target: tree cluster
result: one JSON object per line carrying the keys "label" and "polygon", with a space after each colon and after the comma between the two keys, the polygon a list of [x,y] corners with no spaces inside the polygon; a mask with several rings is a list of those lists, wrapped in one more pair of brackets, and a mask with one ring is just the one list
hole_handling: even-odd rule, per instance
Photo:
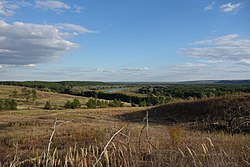
{"label": "tree cluster", "polygon": [[119,101],[131,103],[131,105],[136,106],[136,104],[138,105],[141,103],[145,102],[146,106],[152,106],[165,103],[165,97],[159,96],[159,97],[151,95],[150,95],[147,97],[145,97],[133,96],[121,93],[108,93],[102,92],[90,91],[86,91],[88,92],[84,92],[83,96],[96,98],[108,100],[117,100]]}
{"label": "tree cluster", "polygon": [[0,110],[16,110],[17,108],[17,101],[14,99],[0,99]]}
{"label": "tree cluster", "polygon": [[74,109],[82,107],[81,106],[81,104],[79,100],[77,99],[72,100],[74,101],[69,101],[69,100],[65,103],[64,108],[69,109]]}
{"label": "tree cluster", "polygon": [[197,85],[179,84],[171,84],[171,85],[151,86],[145,86],[139,89],[138,93],[153,95],[159,97],[163,97],[167,98],[164,100],[167,102],[172,100],[170,99],[190,99],[195,98],[197,99],[207,97],[214,97],[243,92],[247,93],[250,92],[250,86],[248,85],[213,85],[201,84]]}
{"label": "tree cluster", "polygon": [[37,93],[35,89],[27,89],[26,87],[21,89],[21,94],[19,95],[17,90],[15,88],[10,95],[10,97],[15,98],[16,98],[20,97],[25,99],[27,103],[28,102],[31,102],[29,101],[34,102],[36,102],[37,98]]}
{"label": "tree cluster", "polygon": [[90,98],[86,104],[87,108],[93,109],[96,108],[114,107],[124,107],[124,103],[120,102],[122,101],[120,100],[115,99],[111,101],[104,100],[100,100],[96,98]]}

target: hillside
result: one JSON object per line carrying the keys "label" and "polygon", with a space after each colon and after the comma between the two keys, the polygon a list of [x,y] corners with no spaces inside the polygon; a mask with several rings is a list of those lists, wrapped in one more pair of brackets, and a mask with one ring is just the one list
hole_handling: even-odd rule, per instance
{"label": "hillside", "polygon": [[[18,104],[18,109],[33,109],[31,108],[38,109],[43,108],[46,102],[46,101],[50,101],[53,106],[58,106],[56,107],[64,106],[64,105],[67,100],[71,100],[71,101],[76,98],[79,99],[82,104],[86,104],[89,98],[76,96],[64,94],[36,90],[37,94],[37,99],[35,103],[26,102],[22,97],[20,97],[22,87],[23,88],[25,87],[17,86],[12,86],[4,85],[0,85],[0,99],[5,98],[9,98],[9,97],[13,90],[17,90],[19,97],[17,98]],[[27,88],[30,90],[31,90],[31,88]]]}
{"label": "hillside", "polygon": [[[119,116],[120,119],[135,122],[139,121],[140,123],[146,115],[146,111],[148,111],[149,117],[149,121],[154,123],[161,124],[191,123],[190,122],[199,124],[199,123],[212,125],[216,123],[220,126],[239,126],[237,125],[232,125],[232,123],[236,124],[243,123],[242,121],[249,121],[250,117],[250,95],[244,94],[246,95],[229,96],[214,98],[207,99],[203,100],[189,101],[172,103],[160,106],[154,107],[148,110],[131,113],[126,113]],[[250,129],[249,124],[247,124],[248,128]]]}
{"label": "hillside", "polygon": [[[62,106],[65,101],[75,99],[75,96],[49,92],[37,91],[37,97],[36,105],[28,103],[21,97],[17,97],[18,105],[18,110],[0,112],[0,166],[46,166],[45,163],[49,160],[49,166],[93,166],[97,161],[97,157],[100,157],[100,165],[105,166],[108,162],[110,166],[123,166],[127,167],[132,166],[184,166],[194,166],[199,163],[202,166],[231,166],[233,163],[236,166],[249,166],[249,134],[242,133],[233,135],[225,133],[208,133],[205,131],[189,130],[189,123],[197,120],[202,122],[202,119],[212,115],[215,121],[222,111],[227,110],[227,106],[223,106],[225,100],[230,101],[232,104],[239,105],[249,108],[249,95],[234,96],[195,101],[185,101],[152,108],[142,107],[105,108],[91,109],[64,109],[64,108],[48,110],[43,109],[45,101],[50,100],[53,105]],[[15,89],[20,92],[23,87],[4,86],[0,86],[0,98],[8,98],[11,92]],[[149,110],[149,126],[142,121],[146,114]],[[82,102],[88,99],[82,97],[76,97]],[[105,152],[102,157],[102,150]],[[111,144],[107,144],[110,140]],[[50,151],[46,150],[50,147]],[[197,154],[194,158],[194,153]]]}

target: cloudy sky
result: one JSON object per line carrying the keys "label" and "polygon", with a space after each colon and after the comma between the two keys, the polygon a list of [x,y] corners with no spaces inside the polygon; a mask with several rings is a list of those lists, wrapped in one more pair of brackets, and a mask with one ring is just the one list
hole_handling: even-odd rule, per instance
{"label": "cloudy sky", "polygon": [[0,80],[45,80],[49,81],[68,80],[122,81],[175,81],[221,79],[250,79],[250,0],[244,0],[170,0],[85,0],[0,0]]}

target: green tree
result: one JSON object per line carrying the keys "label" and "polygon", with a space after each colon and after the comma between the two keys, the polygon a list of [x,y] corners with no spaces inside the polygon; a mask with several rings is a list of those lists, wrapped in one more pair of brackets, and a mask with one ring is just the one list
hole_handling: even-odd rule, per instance
{"label": "green tree", "polygon": [[33,102],[36,102],[37,98],[37,93],[35,89],[32,89],[31,93],[31,97]]}
{"label": "green tree", "polygon": [[26,99],[27,103],[29,100],[31,95],[31,91],[26,88],[24,88],[20,91],[22,92],[22,97]]}
{"label": "green tree", "polygon": [[10,110],[11,108],[11,104],[10,99],[5,99],[4,104],[4,110]]}
{"label": "green tree", "polygon": [[4,99],[6,100],[1,99],[0,102],[0,110],[16,110],[17,108],[17,101],[14,99]]}
{"label": "green tree", "polygon": [[0,111],[3,110],[4,110],[4,100],[2,99],[0,99]]}
{"label": "green tree", "polygon": [[121,100],[114,99],[114,100],[109,103],[109,106],[114,107],[123,107],[124,105],[121,101]]}
{"label": "green tree", "polygon": [[89,99],[87,103],[86,102],[87,107],[93,109],[97,107],[97,100],[92,98],[90,99]]}
{"label": "green tree", "polygon": [[9,100],[10,106],[10,110],[16,110],[17,108],[17,101],[15,99],[11,99]]}
{"label": "green tree", "polygon": [[73,109],[82,107],[81,106],[81,104],[79,100],[75,98],[71,104],[71,108]]}
{"label": "green tree", "polygon": [[72,105],[72,102],[68,100],[67,101],[64,106],[65,109],[70,109]]}
{"label": "green tree", "polygon": [[50,101],[47,101],[45,104],[44,109],[51,110],[52,108]]}
{"label": "green tree", "polygon": [[147,106],[147,102],[144,100],[139,103],[139,107],[146,107]]}

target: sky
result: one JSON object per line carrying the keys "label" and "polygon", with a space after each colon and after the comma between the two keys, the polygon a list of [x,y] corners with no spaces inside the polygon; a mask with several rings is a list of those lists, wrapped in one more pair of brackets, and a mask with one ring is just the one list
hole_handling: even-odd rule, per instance
{"label": "sky", "polygon": [[250,79],[250,0],[135,0],[4,0],[0,0],[0,80],[23,81],[31,80],[50,81],[75,80],[84,81],[127,82],[168,82],[197,80]]}

